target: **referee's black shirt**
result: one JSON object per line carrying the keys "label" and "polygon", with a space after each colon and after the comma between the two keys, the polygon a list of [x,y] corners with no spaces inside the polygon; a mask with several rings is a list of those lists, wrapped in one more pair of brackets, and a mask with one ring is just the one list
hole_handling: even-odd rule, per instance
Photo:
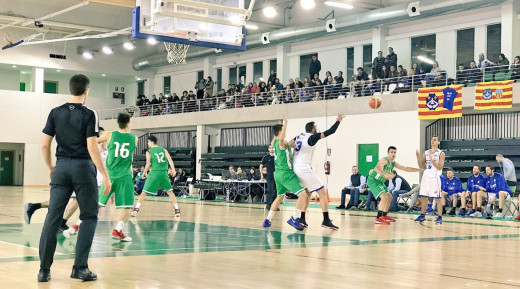
{"label": "referee's black shirt", "polygon": [[99,127],[97,113],[93,110],[79,103],[66,103],[51,110],[42,133],[55,137],[58,145],[56,151],[56,157],[84,159],[91,159],[87,147],[87,138],[94,136],[99,136]]}
{"label": "referee's black shirt", "polygon": [[265,156],[264,156],[261,164],[266,167],[267,167],[267,174],[271,176],[272,176],[275,170],[274,160],[274,156],[272,156],[269,154]]}

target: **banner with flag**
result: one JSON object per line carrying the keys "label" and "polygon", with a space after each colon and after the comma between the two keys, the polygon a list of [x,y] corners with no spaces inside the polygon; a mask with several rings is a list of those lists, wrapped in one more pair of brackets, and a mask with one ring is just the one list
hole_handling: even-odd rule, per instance
{"label": "banner with flag", "polygon": [[451,86],[446,86],[423,88],[419,89],[418,94],[418,113],[419,119],[424,120],[433,119],[462,117],[462,85],[449,85]]}
{"label": "banner with flag", "polygon": [[508,80],[506,81],[498,81],[479,83],[476,86],[475,97],[475,101],[474,110],[481,110],[503,108],[512,108],[513,86],[513,80]]}

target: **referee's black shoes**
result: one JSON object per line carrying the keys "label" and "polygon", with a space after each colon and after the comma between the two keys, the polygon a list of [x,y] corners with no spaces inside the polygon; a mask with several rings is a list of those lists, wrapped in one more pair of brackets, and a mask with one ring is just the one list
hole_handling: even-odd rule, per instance
{"label": "referee's black shoes", "polygon": [[97,280],[97,275],[89,270],[88,267],[80,268],[75,268],[73,267],[70,277],[76,279],[80,279],[84,281],[92,281]]}
{"label": "referee's black shoes", "polygon": [[48,270],[40,269],[38,275],[38,282],[47,282],[51,279],[50,270]]}

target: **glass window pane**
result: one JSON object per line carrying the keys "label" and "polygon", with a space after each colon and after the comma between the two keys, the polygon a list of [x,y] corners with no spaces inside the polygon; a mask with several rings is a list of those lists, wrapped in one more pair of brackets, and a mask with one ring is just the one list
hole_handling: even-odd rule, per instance
{"label": "glass window pane", "polygon": [[[309,80],[312,79],[310,75],[309,76],[309,71],[310,65],[312,61],[312,56],[317,56],[317,54],[313,53],[315,54],[301,55],[300,58],[300,71],[299,75],[302,80],[305,77],[309,78]],[[286,80],[287,82],[289,81],[287,80]]]}
{"label": "glass window pane", "polygon": [[276,59],[272,59],[271,61],[270,59],[270,70],[275,70],[276,72],[277,68],[277,61]]}
{"label": "glass window pane", "polygon": [[354,73],[354,48],[352,47],[348,48],[347,49],[347,61],[346,82],[350,82],[352,80],[352,76]]}
{"label": "glass window pane", "polygon": [[220,91],[222,88],[222,68],[218,68],[220,69],[217,69],[217,74],[216,83],[215,83],[217,87],[218,88],[216,89]]}
{"label": "glass window pane", "polygon": [[[427,74],[432,69],[432,65],[419,59],[419,56],[424,57],[423,59],[434,61],[436,60],[436,34],[431,34],[433,35],[429,35],[411,38],[411,57],[412,57],[411,61],[412,65],[416,62],[422,70]],[[442,63],[439,63],[440,68],[443,69]]]}
{"label": "glass window pane", "polygon": [[204,78],[204,71],[198,71],[197,74],[197,82]]}
{"label": "glass window pane", "polygon": [[237,84],[237,67],[231,67],[233,68],[229,68],[229,84]]}
{"label": "glass window pane", "polygon": [[170,86],[171,81],[171,77],[170,76],[167,76],[163,77],[163,93],[166,94],[171,92],[171,84]]}
{"label": "glass window pane", "polygon": [[238,68],[239,72],[238,79],[240,84],[245,85],[245,81],[246,73],[246,66],[242,66]]}
{"label": "glass window pane", "polygon": [[474,60],[474,54],[475,56],[474,47],[475,31],[474,27],[469,29],[459,30],[457,32],[457,66],[461,64],[466,68],[468,68],[470,62]]}
{"label": "glass window pane", "polygon": [[263,62],[260,61],[253,64],[253,82],[255,82],[258,84],[260,80],[260,78],[263,78]]}
{"label": "glass window pane", "polygon": [[489,60],[496,63],[498,60],[498,56],[501,52],[501,24],[497,24],[493,25],[488,25],[487,28],[487,55],[485,55],[487,58]]}
{"label": "glass window pane", "polygon": [[366,73],[370,75],[371,75],[370,70],[371,72],[372,60],[372,44],[368,44],[370,45],[364,45],[363,48],[363,68]]}

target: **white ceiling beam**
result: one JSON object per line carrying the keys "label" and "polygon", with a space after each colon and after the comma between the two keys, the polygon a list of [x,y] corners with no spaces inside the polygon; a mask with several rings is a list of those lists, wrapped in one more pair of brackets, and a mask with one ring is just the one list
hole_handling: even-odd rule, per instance
{"label": "white ceiling beam", "polygon": [[[66,23],[50,21],[46,21],[44,26],[56,27],[67,28],[79,30],[88,30],[98,32],[102,32],[104,33],[112,31],[111,29],[97,27],[81,25]],[[26,18],[21,17],[17,17],[2,15],[0,15],[0,20],[3,20],[12,21],[13,23],[5,24],[4,26],[8,25],[11,26],[16,25],[26,20]],[[15,22],[16,22],[16,24],[12,24]],[[0,30],[2,26],[0,26]]]}
{"label": "white ceiling beam", "polygon": [[68,12],[79,8],[85,6],[89,4],[89,1],[84,1],[82,2],[77,4],[69,7],[50,14],[37,18],[33,20],[29,20],[21,24],[21,26],[26,26],[35,22],[36,21],[42,21]]}

